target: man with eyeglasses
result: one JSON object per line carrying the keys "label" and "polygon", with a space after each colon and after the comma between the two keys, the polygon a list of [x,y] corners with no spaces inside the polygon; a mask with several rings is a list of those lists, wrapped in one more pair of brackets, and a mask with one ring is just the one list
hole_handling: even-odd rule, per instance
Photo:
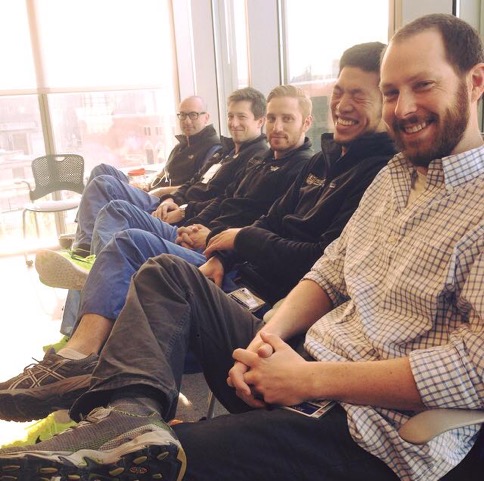
{"label": "man with eyeglasses", "polygon": [[212,147],[221,144],[213,125],[209,124],[210,116],[205,102],[200,96],[193,96],[181,101],[177,115],[182,133],[176,137],[179,143],[172,151],[166,163],[164,170],[164,174],[167,179],[165,183],[172,187],[180,185],[190,180],[203,165],[207,158],[206,154]]}
{"label": "man with eyeglasses", "polygon": [[178,186],[190,180],[205,163],[222,148],[220,138],[213,126],[209,122],[210,116],[207,111],[206,102],[199,96],[190,96],[180,103],[178,115],[181,134],[176,136],[179,143],[175,146],[170,154],[163,171],[158,174],[150,186],[142,187],[130,184],[128,176],[121,171],[108,164],[100,164],[93,169],[83,193],[77,216],[77,228],[72,247],[73,252],[76,256],[85,257],[90,254],[92,235],[96,218],[101,208],[114,199],[126,200],[146,212],[151,213],[155,211],[160,203],[160,195],[177,190]]}

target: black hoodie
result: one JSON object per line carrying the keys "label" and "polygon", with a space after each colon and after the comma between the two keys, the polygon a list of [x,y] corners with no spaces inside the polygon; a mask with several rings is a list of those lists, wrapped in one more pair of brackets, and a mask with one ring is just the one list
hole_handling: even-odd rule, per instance
{"label": "black hoodie", "polygon": [[230,184],[226,190],[224,200],[220,197],[215,200],[195,218],[191,219],[190,223],[200,223],[210,228],[211,232],[209,238],[217,233],[230,227],[243,227],[251,224],[262,215],[268,212],[273,203],[285,193],[299,173],[307,165],[313,154],[310,141],[306,138],[303,145],[287,153],[283,157],[275,159],[272,149],[262,156],[256,156],[249,161],[244,172]]}
{"label": "black hoodie", "polygon": [[161,201],[171,197],[177,205],[187,204],[185,212],[185,223],[204,209],[214,199],[220,196],[224,196],[226,188],[244,171],[249,160],[256,155],[262,155],[269,149],[265,135],[261,134],[254,139],[242,143],[237,154],[235,154],[235,146],[232,138],[222,137],[223,151],[216,153],[192,179],[179,187],[175,192],[161,196]]}
{"label": "black hoodie", "polygon": [[238,267],[244,281],[271,302],[283,297],[291,290],[322,254],[327,245],[338,237],[357,207],[364,192],[376,175],[396,152],[393,142],[386,133],[377,133],[356,139],[342,156],[341,147],[332,141],[332,134],[322,134],[322,151],[316,154],[285,195],[273,204],[269,212],[251,225],[242,229],[236,237],[234,254],[219,253],[226,272],[237,263],[246,262]]}

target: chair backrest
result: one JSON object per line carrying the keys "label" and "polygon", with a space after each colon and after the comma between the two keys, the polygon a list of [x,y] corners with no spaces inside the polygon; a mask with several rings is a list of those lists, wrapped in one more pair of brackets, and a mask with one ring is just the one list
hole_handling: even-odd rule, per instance
{"label": "chair backrest", "polygon": [[54,154],[38,157],[32,161],[32,168],[35,184],[35,188],[30,191],[30,199],[33,201],[45,196],[56,191],[66,190],[76,192],[82,194],[84,187],[84,160],[81,155],[73,154]]}

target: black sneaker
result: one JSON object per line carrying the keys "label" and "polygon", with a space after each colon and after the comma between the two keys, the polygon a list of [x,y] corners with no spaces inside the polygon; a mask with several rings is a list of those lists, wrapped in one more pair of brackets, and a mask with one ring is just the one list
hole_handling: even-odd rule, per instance
{"label": "black sneaker", "polygon": [[186,457],[180,443],[171,429],[161,418],[158,412],[143,416],[132,414],[117,407],[95,408],[83,421],[76,426],[46,441],[30,446],[0,450],[0,480],[30,481],[59,480],[95,480],[138,481],[149,480],[180,481],[183,477],[186,467]]}
{"label": "black sneaker", "polygon": [[84,359],[78,360],[70,360],[55,354],[54,349],[50,349],[41,361],[26,367],[22,374],[0,384],[0,418],[9,421],[29,421],[43,418],[52,412],[59,409],[69,409],[75,400],[88,389],[91,376],[99,358],[95,353]]}

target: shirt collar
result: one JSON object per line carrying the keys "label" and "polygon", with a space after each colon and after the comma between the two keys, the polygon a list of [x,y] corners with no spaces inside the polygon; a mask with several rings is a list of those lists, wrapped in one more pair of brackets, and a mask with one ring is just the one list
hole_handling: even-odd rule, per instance
{"label": "shirt collar", "polygon": [[[450,191],[472,180],[480,175],[484,174],[484,146],[480,146],[465,152],[433,160],[429,165],[427,176],[427,186],[438,185],[444,184],[446,190]],[[404,175],[410,178],[416,175],[414,166],[406,159],[402,153],[398,153],[391,160],[388,165],[389,169],[398,175]]]}

